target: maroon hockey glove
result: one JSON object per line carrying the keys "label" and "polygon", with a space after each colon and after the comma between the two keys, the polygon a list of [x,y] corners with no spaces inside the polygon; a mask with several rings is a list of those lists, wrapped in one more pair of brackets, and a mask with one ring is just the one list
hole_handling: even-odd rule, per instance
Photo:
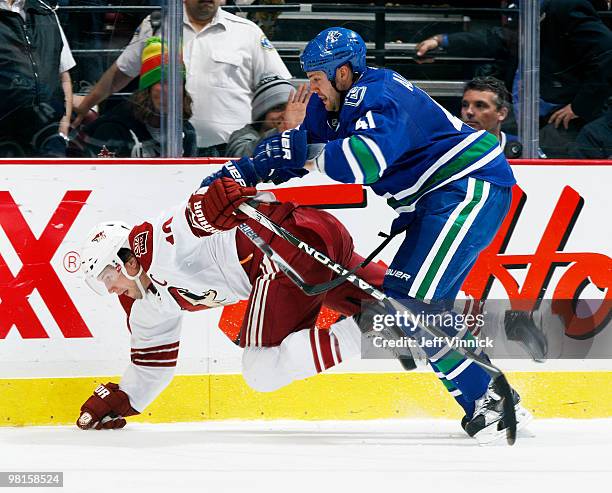
{"label": "maroon hockey glove", "polygon": [[137,414],[140,414],[131,407],[128,395],[120,389],[117,384],[109,382],[105,385],[100,384],[81,408],[81,412],[76,424],[80,429],[108,429],[123,428],[126,424],[125,417]]}
{"label": "maroon hockey glove", "polygon": [[204,194],[193,194],[189,200],[187,217],[195,236],[207,236],[222,231],[231,229],[248,219],[245,215],[236,211],[239,205],[256,195],[256,187],[242,187],[230,178],[223,177],[214,181]]}

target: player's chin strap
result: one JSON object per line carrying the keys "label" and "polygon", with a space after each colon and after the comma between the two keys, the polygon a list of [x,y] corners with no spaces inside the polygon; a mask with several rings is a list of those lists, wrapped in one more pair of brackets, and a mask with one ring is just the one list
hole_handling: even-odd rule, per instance
{"label": "player's chin strap", "polygon": [[[504,373],[487,359],[462,346],[453,346],[453,350],[472,361],[485,371],[497,385],[501,396],[506,425],[506,436],[508,444],[513,445],[516,439],[517,423],[512,392]],[[346,275],[348,270],[340,264],[336,263],[323,253],[310,246],[247,203],[239,205],[239,210],[271,231],[295,246],[303,252],[336,273]],[[349,274],[346,280],[370,296],[382,302],[388,303],[393,310],[406,313],[414,313],[410,309],[354,274]],[[292,269],[285,269],[285,263],[274,257],[274,253],[268,245],[261,245],[254,234],[250,235],[251,228],[243,222],[239,227],[265,254],[270,256],[284,273],[301,289],[308,294],[314,286],[305,284],[303,279]],[[446,341],[448,337],[445,332],[434,326],[424,324],[419,317],[413,314],[412,320],[419,329],[436,338],[440,341]]]}
{"label": "player's chin strap", "polygon": [[143,299],[146,298],[146,291],[144,288],[140,279],[142,272],[143,274],[143,269],[142,265],[138,266],[140,267],[138,272],[136,275],[132,276],[127,272],[124,265],[122,265],[121,268],[122,273],[130,280],[135,281],[136,284],[139,290],[142,295]]}

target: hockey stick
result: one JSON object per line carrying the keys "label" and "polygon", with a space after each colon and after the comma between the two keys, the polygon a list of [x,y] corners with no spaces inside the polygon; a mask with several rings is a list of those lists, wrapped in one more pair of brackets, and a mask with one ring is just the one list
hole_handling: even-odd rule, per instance
{"label": "hockey stick", "polygon": [[[250,239],[268,256],[275,261],[278,260],[283,263],[290,273],[286,273],[307,295],[312,296],[318,295],[328,291],[348,281],[354,283],[360,281],[364,284],[357,286],[380,301],[384,298],[377,298],[376,294],[368,292],[369,284],[359,278],[355,274],[361,267],[365,265],[390,242],[393,236],[387,237],[370,255],[354,268],[349,270],[341,264],[336,262],[293,235],[292,233],[277,225],[264,215],[258,212],[257,209],[248,204],[242,204],[238,209],[263,225],[268,229],[305,252],[309,255],[325,265],[339,276],[327,282],[316,284],[307,284],[287,262],[275,252],[250,228],[238,226],[243,232]],[[257,213],[257,217],[252,216]]]}
{"label": "hockey stick", "polygon": [[[352,282],[352,278],[359,279],[354,275],[360,268],[370,262],[372,258],[386,246],[393,237],[388,237],[363,261],[352,269],[348,269],[328,257],[300,240],[291,233],[280,226],[278,231],[274,229],[275,224],[262,214],[260,219],[255,219],[269,229],[307,253],[326,265],[330,269],[339,275],[338,277],[326,282],[318,284],[307,284],[295,270],[266,243],[249,227],[243,223],[238,227],[257,247],[269,257],[276,262],[283,265],[288,277],[294,281],[303,292],[310,296],[315,296],[333,289],[347,281]],[[357,286],[366,291],[368,285],[366,282],[363,286]],[[239,209],[243,212],[252,217],[249,213],[244,210],[241,205]],[[267,220],[271,223],[269,226],[262,222]],[[246,205],[252,210],[257,212],[256,208]]]}
{"label": "hockey stick", "polygon": [[237,228],[268,257],[277,264],[280,270],[284,273],[305,293],[310,296],[321,294],[327,290],[320,290],[318,285],[307,284],[297,271],[295,271],[289,263],[285,261],[283,257],[278,254],[249,226],[245,223],[241,223]]}
{"label": "hockey stick", "polygon": [[[506,431],[507,444],[514,445],[516,438],[516,417],[513,398],[510,386],[503,372],[489,361],[464,347],[459,346],[452,348],[485,370],[498,386],[499,392],[503,399],[503,407],[507,426]],[[249,217],[295,246],[302,251],[333,271],[341,275],[349,271],[345,267],[331,260],[328,256],[305,243],[281,226],[275,223],[248,203],[242,203],[238,209]],[[354,274],[347,276],[346,281],[351,283],[375,299],[388,302],[397,311],[412,313],[412,311],[396,300],[392,299],[376,288]],[[423,324],[420,317],[415,316],[416,324],[419,328],[439,340],[444,341],[449,336],[436,327]],[[313,285],[306,285],[301,277],[283,260],[279,267],[285,272],[281,265],[286,265],[293,274],[287,276],[300,288],[302,284],[306,288]],[[244,233],[245,229],[241,224],[240,228]],[[272,249],[266,244],[269,250],[274,253]],[[276,255],[275,260],[282,257]],[[248,229],[252,229],[245,225]]]}
{"label": "hockey stick", "polygon": [[[306,283],[299,273],[297,273],[285,259],[281,256],[268,244],[249,226],[244,222],[237,227],[258,248],[271,260],[275,263],[278,267],[294,284],[306,294],[310,296],[314,295],[313,291],[316,291],[317,285],[311,285]],[[400,355],[397,358],[403,368],[407,371],[413,370],[417,367],[414,358],[406,355]]]}

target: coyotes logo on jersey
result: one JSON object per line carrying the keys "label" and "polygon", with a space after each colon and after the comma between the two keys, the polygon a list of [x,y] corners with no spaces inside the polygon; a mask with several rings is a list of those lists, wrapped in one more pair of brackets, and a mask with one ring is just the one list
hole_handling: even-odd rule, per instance
{"label": "coyotes logo on jersey", "polygon": [[169,286],[168,291],[172,296],[182,310],[193,312],[222,306],[224,305],[225,299],[221,300],[216,299],[218,294],[216,290],[210,289],[200,295],[195,294],[184,288],[170,287]]}
{"label": "coyotes logo on jersey", "polygon": [[132,246],[132,250],[135,256],[139,258],[147,254],[147,243],[148,231],[144,231],[136,235],[133,239]]}

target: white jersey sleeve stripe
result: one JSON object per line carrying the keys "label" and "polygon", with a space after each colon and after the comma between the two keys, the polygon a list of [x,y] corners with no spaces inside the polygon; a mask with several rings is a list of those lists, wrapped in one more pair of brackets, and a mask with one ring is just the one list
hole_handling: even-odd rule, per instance
{"label": "white jersey sleeve stripe", "polygon": [[354,177],[354,183],[363,184],[365,180],[365,176],[350,147],[349,141],[350,137],[342,140],[342,149],[345,157],[349,166]]}
{"label": "white jersey sleeve stripe", "polygon": [[426,181],[441,167],[452,159],[479,138],[485,132],[482,130],[471,134],[458,144],[445,153],[428,168],[412,186],[398,193],[394,194],[395,199],[400,200],[417,192]]}
{"label": "white jersey sleeve stripe", "polygon": [[376,142],[372,139],[364,135],[358,135],[362,140],[368,147],[375,157],[378,163],[380,169],[379,172],[379,178],[383,174],[387,167],[387,163],[385,158],[380,148]]}

